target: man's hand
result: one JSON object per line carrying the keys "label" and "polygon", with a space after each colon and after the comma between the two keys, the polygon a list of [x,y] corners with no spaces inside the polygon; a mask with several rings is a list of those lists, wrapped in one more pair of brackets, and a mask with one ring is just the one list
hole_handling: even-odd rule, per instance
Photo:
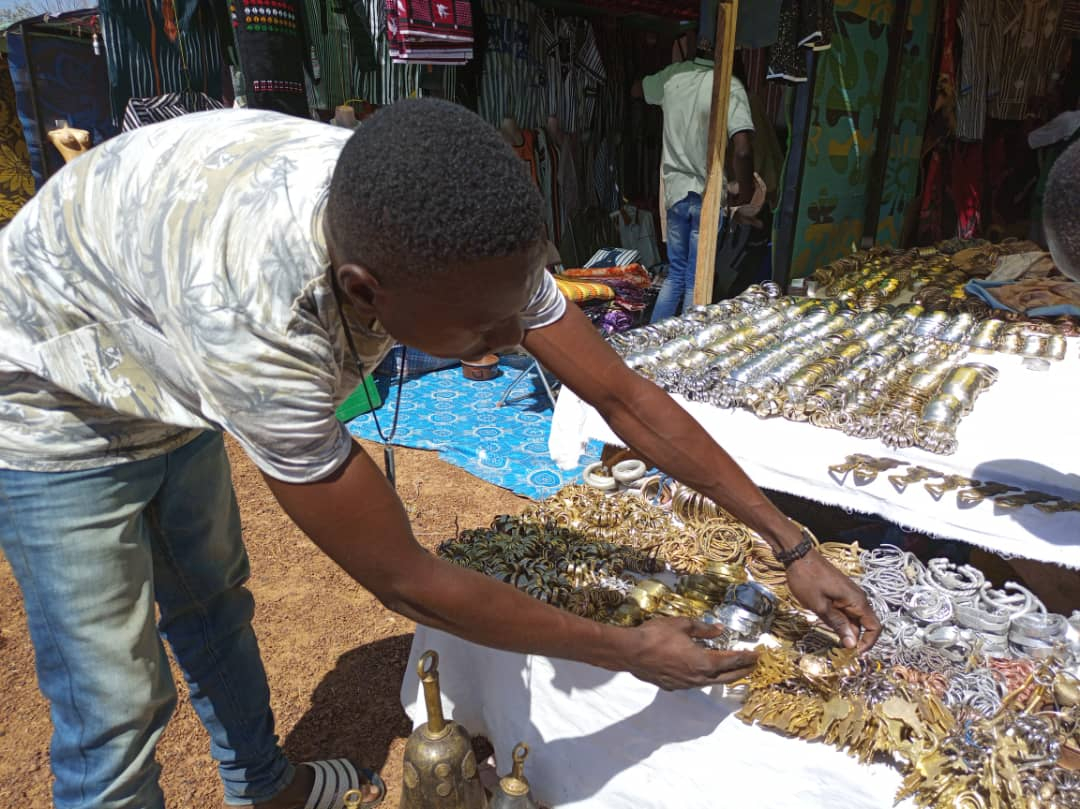
{"label": "man's hand", "polygon": [[359,446],[352,445],[348,460],[334,474],[319,482],[293,485],[265,477],[273,494],[305,533],[349,574],[393,610],[413,620],[484,646],[585,662],[612,671],[626,671],[668,690],[729,682],[750,672],[754,654],[717,652],[696,644],[694,638],[716,637],[718,628],[685,620],[657,619],[640,628],[621,628],[595,622],[552,607],[498,581],[434,557],[419,546],[411,532],[403,506],[381,472]]}
{"label": "man's hand", "polygon": [[636,634],[635,641],[639,647],[627,663],[627,670],[639,679],[656,685],[665,690],[671,690],[720,684],[729,684],[750,674],[757,660],[757,654],[749,651],[734,652],[711,650],[693,640],[714,638],[723,632],[721,627],[687,619],[657,617],[630,631]]}
{"label": "man's hand", "polygon": [[873,646],[881,632],[881,625],[862,589],[814,550],[789,566],[787,574],[788,587],[800,604],[816,613],[832,629],[839,635],[845,647],[854,648],[864,652]]}

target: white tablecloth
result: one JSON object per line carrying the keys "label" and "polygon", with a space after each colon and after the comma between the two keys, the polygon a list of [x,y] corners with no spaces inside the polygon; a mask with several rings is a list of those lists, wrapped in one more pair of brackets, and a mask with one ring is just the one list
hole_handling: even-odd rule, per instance
{"label": "white tablecloth", "polygon": [[792,739],[746,724],[733,715],[739,704],[704,690],[664,692],[627,674],[616,674],[582,664],[498,651],[478,646],[418,625],[401,694],[402,703],[416,726],[427,720],[415,667],[420,654],[429,648],[439,652],[444,711],[475,735],[486,735],[496,747],[500,771],[507,770],[511,748],[524,740],[532,749],[525,769],[538,799],[559,809],[715,809],[719,807],[786,809],[890,809],[901,780],[899,771],[885,764],[863,765],[829,746]]}
{"label": "white tablecloth", "polygon": [[[1080,568],[1080,511],[1048,515],[1030,506],[1014,511],[1003,510],[988,501],[967,508],[959,505],[954,492],[936,502],[920,483],[899,494],[883,474],[867,486],[857,487],[850,476],[841,486],[827,471],[853,453],[899,459],[947,473],[1010,484],[1080,500],[1080,368],[1077,339],[1070,339],[1068,357],[1043,373],[1024,368],[1019,357],[1007,355],[971,356],[1000,369],[999,380],[979,397],[972,413],[962,421],[958,431],[959,451],[952,456],[939,456],[918,449],[892,450],[876,440],[853,439],[837,431],[777,418],[762,420],[745,410],[724,410],[675,398],[737,461],[758,485],[832,505],[877,514],[894,522],[933,535],[962,540],[1001,553]],[[588,439],[621,443],[597,412],[564,387],[555,408],[549,441],[551,456],[563,469],[575,466]]]}

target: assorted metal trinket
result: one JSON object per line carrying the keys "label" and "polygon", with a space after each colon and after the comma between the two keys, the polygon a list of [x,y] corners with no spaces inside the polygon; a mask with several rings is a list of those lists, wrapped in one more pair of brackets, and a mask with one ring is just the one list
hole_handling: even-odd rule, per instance
{"label": "assorted metal trinket", "polygon": [[[695,308],[686,315],[615,336],[610,340],[630,366],[671,392],[720,407],[742,407],[761,417],[779,416],[841,431],[858,438],[877,438],[892,447],[917,446],[939,454],[955,452],[958,422],[973,409],[980,394],[997,380],[997,369],[984,363],[963,361],[970,347],[977,342],[996,349],[1016,342],[1004,333],[990,339],[970,316],[927,313],[918,305],[858,312],[836,301],[781,297],[779,287],[767,284],[715,305]],[[1030,343],[1029,349],[1051,357],[1051,345]]]}
{"label": "assorted metal trinket", "polygon": [[1057,654],[1080,660],[1080,648],[1066,618],[1049,612],[1030,590],[1012,581],[999,588],[993,588],[980,571],[969,565],[956,565],[944,559],[932,559],[925,565],[912,554],[887,544],[863,554],[864,573],[858,579],[882,625],[883,631],[871,654],[882,662],[906,671],[940,674],[940,693],[951,707],[986,716],[995,713],[1006,690],[1015,687],[1015,673],[1009,659],[1031,661]]}
{"label": "assorted metal trinket", "polygon": [[[722,627],[724,632],[707,644],[719,649],[772,637],[748,680],[728,692],[746,697],[740,717],[804,739],[821,739],[865,761],[886,754],[905,768],[904,792],[922,805],[989,809],[996,806],[1077,806],[1077,780],[1059,761],[1059,753],[1071,744],[1079,757],[1080,683],[1075,677],[1080,648],[1075,645],[1080,618],[1050,614],[1034,594],[1014,582],[995,589],[977,569],[938,558],[924,564],[913,555],[889,544],[867,552],[854,545],[821,542],[817,550],[859,581],[883,625],[882,637],[866,656],[838,648],[839,639],[798,606],[787,587],[785,572],[765,543],[708,499],[669,480],[648,480],[640,492],[607,495],[587,486],[570,486],[519,517],[499,517],[488,530],[465,531],[439,548],[444,558],[507,581],[536,597],[595,620],[631,627],[654,616],[691,616]],[[853,456],[833,470],[840,475],[889,473],[906,484],[937,480],[958,491],[979,483],[951,481],[927,469],[900,471],[890,460]],[[660,549],[671,550],[696,570],[670,565]]]}
{"label": "assorted metal trinket", "polygon": [[905,777],[896,801],[913,796],[918,806],[987,809],[994,807],[1076,807],[1080,792],[1076,772],[1061,766],[1064,749],[1076,751],[1080,741],[1080,712],[1077,708],[1076,683],[1058,657],[1051,657],[1034,667],[1019,688],[1010,690],[986,716],[959,713],[925,684],[851,652],[801,653],[789,647],[762,650],[756,670],[748,678],[747,697],[738,717],[807,740],[821,740],[848,752],[864,763],[882,755],[900,765]]}
{"label": "assorted metal trinket", "polygon": [[863,454],[848,455],[842,463],[829,466],[829,471],[835,480],[842,485],[850,472],[856,485],[869,485],[883,472],[908,467],[905,471],[889,475],[888,479],[900,493],[904,493],[910,485],[921,482],[935,500],[941,500],[944,495],[955,491],[958,506],[969,508],[989,499],[998,509],[1012,510],[1030,506],[1046,514],[1053,514],[1080,511],[1080,501],[1069,500],[1058,495],[1032,490],[1024,490],[1011,485],[993,481],[981,481],[957,475],[948,475],[927,468],[888,458],[877,458]]}
{"label": "assorted metal trinket", "polygon": [[[732,627],[741,640],[753,639],[770,629],[779,637],[798,641],[816,628],[817,618],[797,604],[787,587],[784,568],[775,559],[769,545],[709,499],[673,481],[656,479],[635,493],[607,495],[589,486],[569,486],[518,517],[499,516],[488,529],[465,530],[439,547],[441,557],[516,586],[533,597],[587,618],[619,625],[635,625],[655,615],[703,618]],[[860,573],[858,546],[823,542],[818,550],[848,574]],[[744,609],[759,589],[772,608],[755,622],[736,612],[733,605]],[[758,583],[738,590],[752,576]]]}
{"label": "assorted metal trinket", "polygon": [[[1044,338],[1080,335],[1080,319],[1068,316],[1032,319],[1015,312],[992,308],[985,301],[966,292],[965,287],[969,281],[988,277],[1002,256],[1035,249],[1030,243],[1015,242],[1002,244],[972,243],[958,250],[930,247],[901,250],[879,247],[846,256],[816,270],[808,279],[808,288],[815,297],[833,298],[859,310],[868,310],[908,298],[929,312],[962,314],[985,323],[987,336],[1004,330],[1019,335],[1039,335]],[[1055,344],[1055,350],[1064,351],[1064,341]]]}
{"label": "assorted metal trinket", "polygon": [[469,733],[461,724],[445,719],[439,683],[438,653],[426,650],[417,662],[417,672],[423,687],[428,721],[414,730],[406,744],[403,759],[401,809],[487,809],[486,793],[479,777],[477,762]]}

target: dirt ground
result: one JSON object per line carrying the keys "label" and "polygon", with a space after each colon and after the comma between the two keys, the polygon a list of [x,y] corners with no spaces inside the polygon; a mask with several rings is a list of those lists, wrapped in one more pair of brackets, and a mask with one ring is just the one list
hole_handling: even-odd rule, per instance
{"label": "dirt ground", "polygon": [[[316,549],[277,506],[253,464],[231,443],[229,449],[252,572],[250,586],[257,603],[255,626],[269,678],[278,731],[292,761],[343,756],[380,771],[388,787],[387,807],[398,805],[401,756],[411,726],[400,705],[399,692],[414,625],[386,610]],[[4,809],[43,809],[51,805],[48,750],[51,727],[46,704],[37,689],[21,597],[9,567],[0,555],[0,806]],[[398,485],[420,541],[430,549],[461,528],[486,524],[495,514],[520,512],[528,501],[482,481],[424,451],[398,449],[397,454]],[[221,806],[222,792],[208,749],[208,739],[189,704],[183,681],[174,664],[174,675],[180,696],[178,708],[157,750],[167,806],[189,809]],[[381,450],[369,444],[373,457],[381,458]]]}

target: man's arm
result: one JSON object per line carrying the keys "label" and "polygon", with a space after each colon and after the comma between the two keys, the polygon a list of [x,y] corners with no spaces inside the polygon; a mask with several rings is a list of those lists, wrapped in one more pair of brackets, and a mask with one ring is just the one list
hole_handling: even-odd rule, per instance
{"label": "man's arm", "polygon": [[[691,416],[656,385],[629,369],[617,354],[600,337],[578,307],[571,305],[557,323],[525,333],[524,347],[565,384],[595,408],[624,442],[677,480],[706,495],[757,532],[777,551],[795,547],[802,539],[801,530],[783,515],[765,496],[733,460]],[[870,648],[881,629],[861,589],[814,551],[789,567],[789,587],[804,605],[818,613],[851,647],[857,644],[859,627],[865,630],[859,647]]]}
{"label": "man's arm", "polygon": [[730,151],[734,178],[738,185],[738,193],[728,200],[729,207],[734,207],[746,204],[751,201],[755,189],[754,172],[754,159],[752,137],[753,131],[744,130],[734,134],[730,141]]}
{"label": "man's arm", "polygon": [[313,541],[359,583],[372,592],[385,606],[415,621],[489,647],[580,661],[611,670],[626,671],[666,689],[730,682],[748,673],[756,657],[751,654],[710,651],[692,639],[716,636],[715,628],[687,620],[657,618],[634,630],[604,625],[544,604],[501,582],[443,561],[425,551],[414,539],[402,503],[371,459],[355,444],[346,462],[332,476],[316,483],[288,484],[264,475],[269,487],[288,514]]}

